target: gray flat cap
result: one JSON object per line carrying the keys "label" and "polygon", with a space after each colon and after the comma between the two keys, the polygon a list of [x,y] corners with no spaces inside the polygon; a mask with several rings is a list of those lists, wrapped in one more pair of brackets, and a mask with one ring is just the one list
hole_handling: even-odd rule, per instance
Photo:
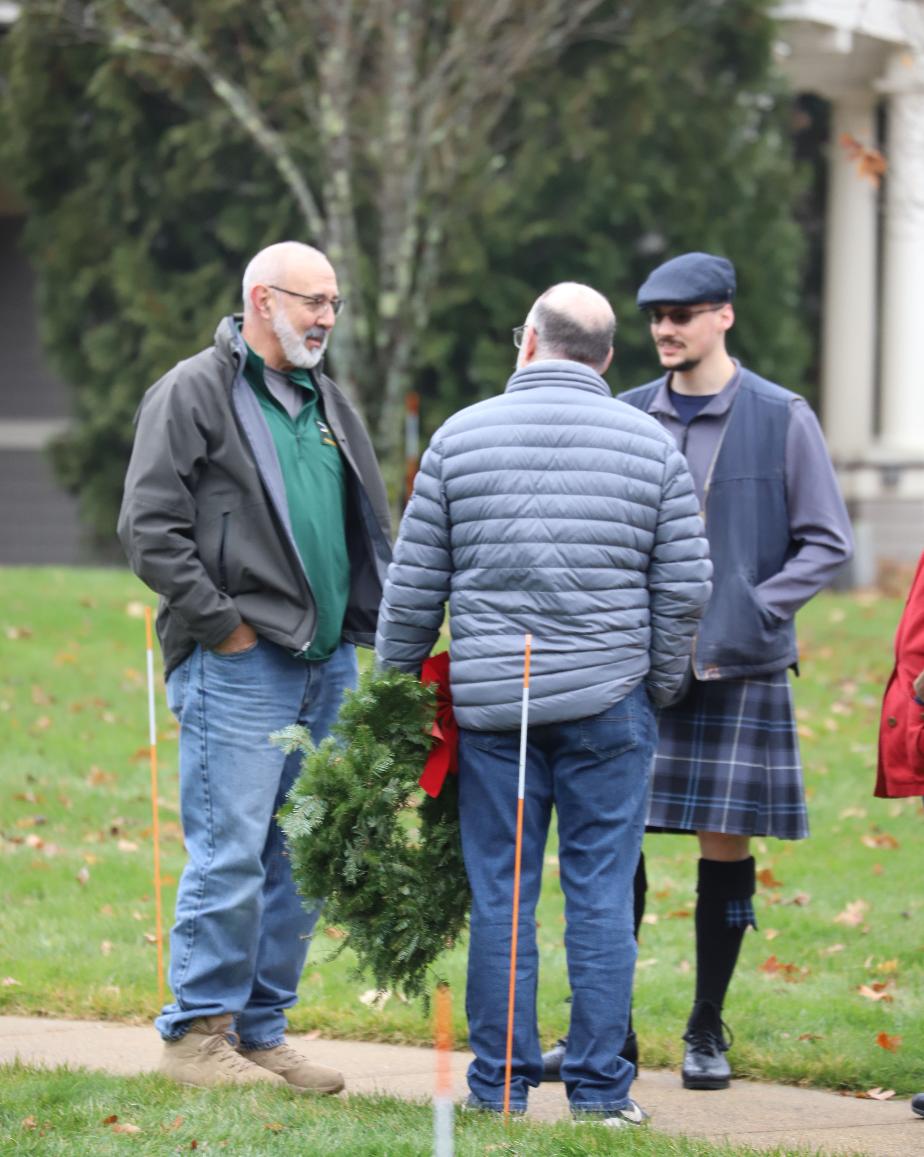
{"label": "gray flat cap", "polygon": [[683,304],[728,302],[733,299],[736,288],[736,278],[734,266],[725,258],[699,252],[692,252],[674,258],[657,267],[644,282],[637,294],[637,305],[640,310],[656,304]]}

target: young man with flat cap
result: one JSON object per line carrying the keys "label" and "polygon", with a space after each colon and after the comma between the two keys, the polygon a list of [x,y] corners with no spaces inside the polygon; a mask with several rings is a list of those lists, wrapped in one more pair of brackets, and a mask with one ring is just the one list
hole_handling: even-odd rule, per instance
{"label": "young man with flat cap", "polygon": [[852,552],[851,528],[819,424],[804,398],[764,379],[728,355],[725,338],[734,323],[735,269],[727,258],[689,252],[657,267],[640,288],[636,304],[647,313],[664,376],[621,395],[621,399],[655,417],[675,440],[688,463],[704,517],[714,567],[713,592],[693,643],[690,686],[681,700],[662,711],[647,830],[697,833],[700,852],[695,919],[697,968],[695,998],[686,1029],[682,1078],[687,1089],[727,1088],[731,1075],[721,1014],[745,929],[756,924],[753,908],[755,865],[748,846],[753,835],[799,840],[809,834],[788,670],[798,662],[794,617],[799,608],[827,584]]}

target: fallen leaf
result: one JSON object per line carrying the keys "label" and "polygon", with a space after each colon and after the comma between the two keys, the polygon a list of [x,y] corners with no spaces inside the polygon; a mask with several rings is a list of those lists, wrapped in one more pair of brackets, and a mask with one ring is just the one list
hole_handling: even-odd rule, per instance
{"label": "fallen leaf", "polygon": [[0,986],[5,987],[21,986],[21,982],[10,976],[5,976],[0,982]]}
{"label": "fallen leaf", "polygon": [[876,1044],[880,1047],[887,1051],[893,1052],[898,1051],[902,1043],[902,1037],[897,1035],[890,1035],[883,1031],[876,1036]]}
{"label": "fallen leaf", "polygon": [[787,982],[794,983],[798,982],[805,978],[809,972],[807,968],[799,966],[793,963],[780,961],[775,955],[772,955],[759,966],[758,970],[763,972],[767,975],[780,977]]}
{"label": "fallen leaf", "polygon": [[324,933],[329,939],[340,940],[345,938],[347,934],[343,929],[332,926],[328,926],[324,928]]}
{"label": "fallen leaf", "polygon": [[894,850],[900,847],[899,841],[894,837],[887,833],[880,833],[878,834],[866,834],[861,837],[861,842],[865,846],[870,848]]}
{"label": "fallen leaf", "polygon": [[112,1114],[103,1119],[101,1123],[104,1125],[111,1125],[118,1121],[118,1117],[116,1114]]}
{"label": "fallen leaf", "polygon": [[668,918],[688,918],[692,916],[691,910],[687,909],[678,909],[668,913]]}
{"label": "fallen leaf", "polygon": [[884,990],[884,986],[868,985],[860,985],[857,990],[860,995],[872,1001],[876,1002],[880,1001],[888,1003],[892,1002],[893,998],[891,994]]}
{"label": "fallen leaf", "polygon": [[148,943],[153,944],[157,944],[158,940],[157,936],[153,933],[147,932],[144,935],[144,940]]}
{"label": "fallen leaf", "polygon": [[165,1132],[176,1131],[182,1126],[184,1119],[182,1116],[178,1115],[170,1122],[162,1126],[162,1128]]}
{"label": "fallen leaf", "polygon": [[38,1122],[34,1116],[28,1116],[21,1121],[21,1127],[28,1130],[32,1130],[37,1128]]}
{"label": "fallen leaf", "polygon": [[119,851],[125,853],[132,853],[138,851],[138,845],[131,841],[124,839],[119,839],[117,846]]}
{"label": "fallen leaf", "polygon": [[847,904],[845,908],[839,915],[834,918],[834,922],[848,926],[856,927],[862,924],[869,909],[869,905],[865,900],[859,899]]}
{"label": "fallen leaf", "polygon": [[264,1125],[264,1128],[271,1131],[278,1132],[284,1131],[285,1127],[282,1123],[276,1122],[269,1122]]}
{"label": "fallen leaf", "polygon": [[677,966],[677,971],[682,974],[689,974],[692,970],[692,966],[689,960],[683,959]]}
{"label": "fallen leaf", "polygon": [[767,929],[764,933],[764,938],[768,941],[772,941],[780,935],[779,930],[775,929]]}
{"label": "fallen leaf", "polygon": [[654,925],[658,923],[658,918],[657,914],[651,913],[647,913],[642,918],[642,923],[650,925]]}
{"label": "fallen leaf", "polygon": [[111,954],[113,946],[111,941],[107,940],[103,940],[100,944],[100,951],[103,956],[108,956]]}
{"label": "fallen leaf", "polygon": [[876,970],[881,973],[888,974],[898,971],[899,963],[897,959],[892,959],[881,962],[878,966]]}
{"label": "fallen leaf", "polygon": [[33,632],[30,628],[13,626],[5,629],[6,637],[11,640],[23,639],[32,637]]}
{"label": "fallen leaf", "polygon": [[90,770],[84,781],[90,786],[100,786],[100,785],[114,782],[115,776],[94,765]]}
{"label": "fallen leaf", "polygon": [[782,887],[782,881],[775,878],[772,868],[765,868],[757,872],[757,881],[764,887],[772,889]]}
{"label": "fallen leaf", "polygon": [[82,866],[75,877],[77,881],[81,886],[85,886],[88,882],[90,878],[90,874],[89,870],[86,866]]}
{"label": "fallen leaf", "polygon": [[132,601],[125,605],[125,612],[128,617],[136,619],[144,618],[145,614],[145,603],[138,601]]}
{"label": "fallen leaf", "polygon": [[799,1035],[798,1040],[800,1041],[813,1042],[819,1040],[824,1039],[824,1035],[810,1032],[806,1032]]}
{"label": "fallen leaf", "polygon": [[142,1132],[141,1128],[134,1124],[127,1122],[123,1123],[117,1123],[112,1126],[112,1132],[123,1134],[138,1134]]}
{"label": "fallen leaf", "polygon": [[823,956],[828,956],[836,954],[844,950],[846,945],[839,943],[835,943],[821,950],[820,953]]}
{"label": "fallen leaf", "polygon": [[880,1087],[876,1087],[867,1091],[866,1095],[871,1099],[881,1101],[887,1100],[895,1096],[895,1090],[889,1089],[883,1089]]}

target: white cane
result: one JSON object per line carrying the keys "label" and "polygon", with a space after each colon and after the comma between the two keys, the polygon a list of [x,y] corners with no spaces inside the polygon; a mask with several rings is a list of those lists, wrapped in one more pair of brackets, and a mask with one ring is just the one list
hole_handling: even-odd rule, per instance
{"label": "white cane", "polygon": [[525,787],[528,707],[529,701],[529,678],[532,635],[525,634],[524,663],[517,805],[510,966],[508,1000],[508,1014],[504,1098],[503,1110],[505,1123],[509,1123],[516,984],[516,969],[518,941],[519,907]]}

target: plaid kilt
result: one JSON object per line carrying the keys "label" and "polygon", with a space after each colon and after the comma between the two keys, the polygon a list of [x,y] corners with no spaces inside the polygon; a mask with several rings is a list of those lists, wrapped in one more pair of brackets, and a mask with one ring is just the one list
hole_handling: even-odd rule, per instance
{"label": "plaid kilt", "polygon": [[694,682],[688,694],[677,704],[659,712],[660,739],[655,759],[647,831],[700,831],[794,839],[805,838],[809,832],[791,690],[786,670],[752,679]]}

